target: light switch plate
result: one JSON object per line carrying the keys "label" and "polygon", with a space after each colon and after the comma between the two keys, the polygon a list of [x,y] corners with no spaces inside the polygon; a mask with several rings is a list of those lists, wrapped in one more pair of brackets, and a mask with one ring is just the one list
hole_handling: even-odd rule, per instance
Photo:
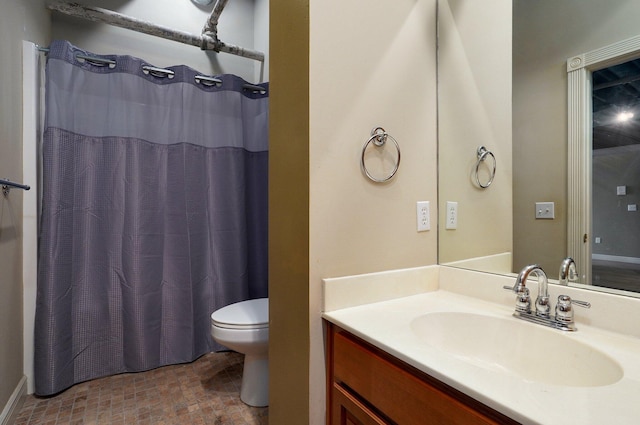
{"label": "light switch plate", "polygon": [[555,217],[554,206],[554,202],[535,202],[535,219],[554,219]]}
{"label": "light switch plate", "polygon": [[627,210],[630,211],[637,211],[637,204],[628,204],[627,206]]}
{"label": "light switch plate", "polygon": [[622,195],[626,195],[626,186],[622,185],[624,186],[617,186],[616,193],[616,194],[620,196]]}

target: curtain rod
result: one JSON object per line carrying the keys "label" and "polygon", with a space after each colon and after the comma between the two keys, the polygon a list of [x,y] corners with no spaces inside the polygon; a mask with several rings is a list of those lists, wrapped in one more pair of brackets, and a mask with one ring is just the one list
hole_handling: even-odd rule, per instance
{"label": "curtain rod", "polygon": [[[208,86],[222,85],[223,81],[219,78],[205,75],[196,75],[194,78],[196,82]],[[84,59],[93,64],[97,62],[106,65],[115,65],[116,62],[112,60],[94,56],[82,55],[75,55],[76,58]],[[147,72],[156,72],[155,76],[160,76],[165,77],[170,76],[171,79],[175,73],[168,69],[146,66],[142,66],[143,70]],[[246,83],[242,87],[242,88],[251,92],[263,94],[268,93],[268,89],[262,86]],[[38,51],[46,53],[50,52],[50,48],[36,45]],[[29,190],[28,185],[25,190]],[[0,184],[4,181],[0,180]],[[159,74],[165,74],[163,75],[157,75]]]}
{"label": "curtain rod", "polygon": [[218,52],[223,52],[264,62],[264,53],[248,49],[220,41],[217,36],[217,24],[219,16],[228,0],[218,0],[210,17],[205,26],[201,35],[197,35],[173,29],[145,21],[109,10],[101,8],[60,1],[48,4],[46,8],[66,15],[96,22],[100,22],[182,43],[199,47],[203,50],[212,50]]}

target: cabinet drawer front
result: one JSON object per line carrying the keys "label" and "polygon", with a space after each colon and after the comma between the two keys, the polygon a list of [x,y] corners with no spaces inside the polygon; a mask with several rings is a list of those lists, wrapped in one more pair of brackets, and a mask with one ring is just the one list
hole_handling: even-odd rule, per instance
{"label": "cabinet drawer front", "polygon": [[343,388],[340,384],[334,383],[332,387],[332,424],[337,425],[392,425],[386,422],[367,406],[350,393],[347,389]]}
{"label": "cabinet drawer front", "polygon": [[[333,339],[334,359],[333,370],[334,380],[348,387],[376,408],[384,415],[400,425],[449,424],[462,424],[467,425],[513,423],[509,419],[496,421],[475,410],[476,406],[471,407],[416,376],[405,368],[393,363],[377,353],[366,348],[350,336],[340,332],[336,332]],[[476,402],[480,406],[487,409],[482,403]]]}

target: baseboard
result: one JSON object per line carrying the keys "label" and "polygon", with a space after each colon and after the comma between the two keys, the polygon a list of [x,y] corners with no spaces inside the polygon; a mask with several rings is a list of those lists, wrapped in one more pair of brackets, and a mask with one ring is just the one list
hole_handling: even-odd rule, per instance
{"label": "baseboard", "polygon": [[640,258],[636,257],[631,257],[611,255],[599,254],[592,254],[592,259],[595,260],[618,262],[634,264],[640,264]]}
{"label": "baseboard", "polygon": [[9,425],[14,423],[17,416],[24,401],[24,397],[27,393],[27,380],[26,376],[23,376],[11,396],[0,415],[0,425]]}

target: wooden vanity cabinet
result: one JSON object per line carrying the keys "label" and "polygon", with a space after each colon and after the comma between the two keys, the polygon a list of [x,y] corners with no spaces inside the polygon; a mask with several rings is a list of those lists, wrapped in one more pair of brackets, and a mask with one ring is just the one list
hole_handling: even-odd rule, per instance
{"label": "wooden vanity cabinet", "polygon": [[333,324],[326,322],[327,335],[327,425],[439,425],[514,424],[518,423],[472,398],[392,356]]}

